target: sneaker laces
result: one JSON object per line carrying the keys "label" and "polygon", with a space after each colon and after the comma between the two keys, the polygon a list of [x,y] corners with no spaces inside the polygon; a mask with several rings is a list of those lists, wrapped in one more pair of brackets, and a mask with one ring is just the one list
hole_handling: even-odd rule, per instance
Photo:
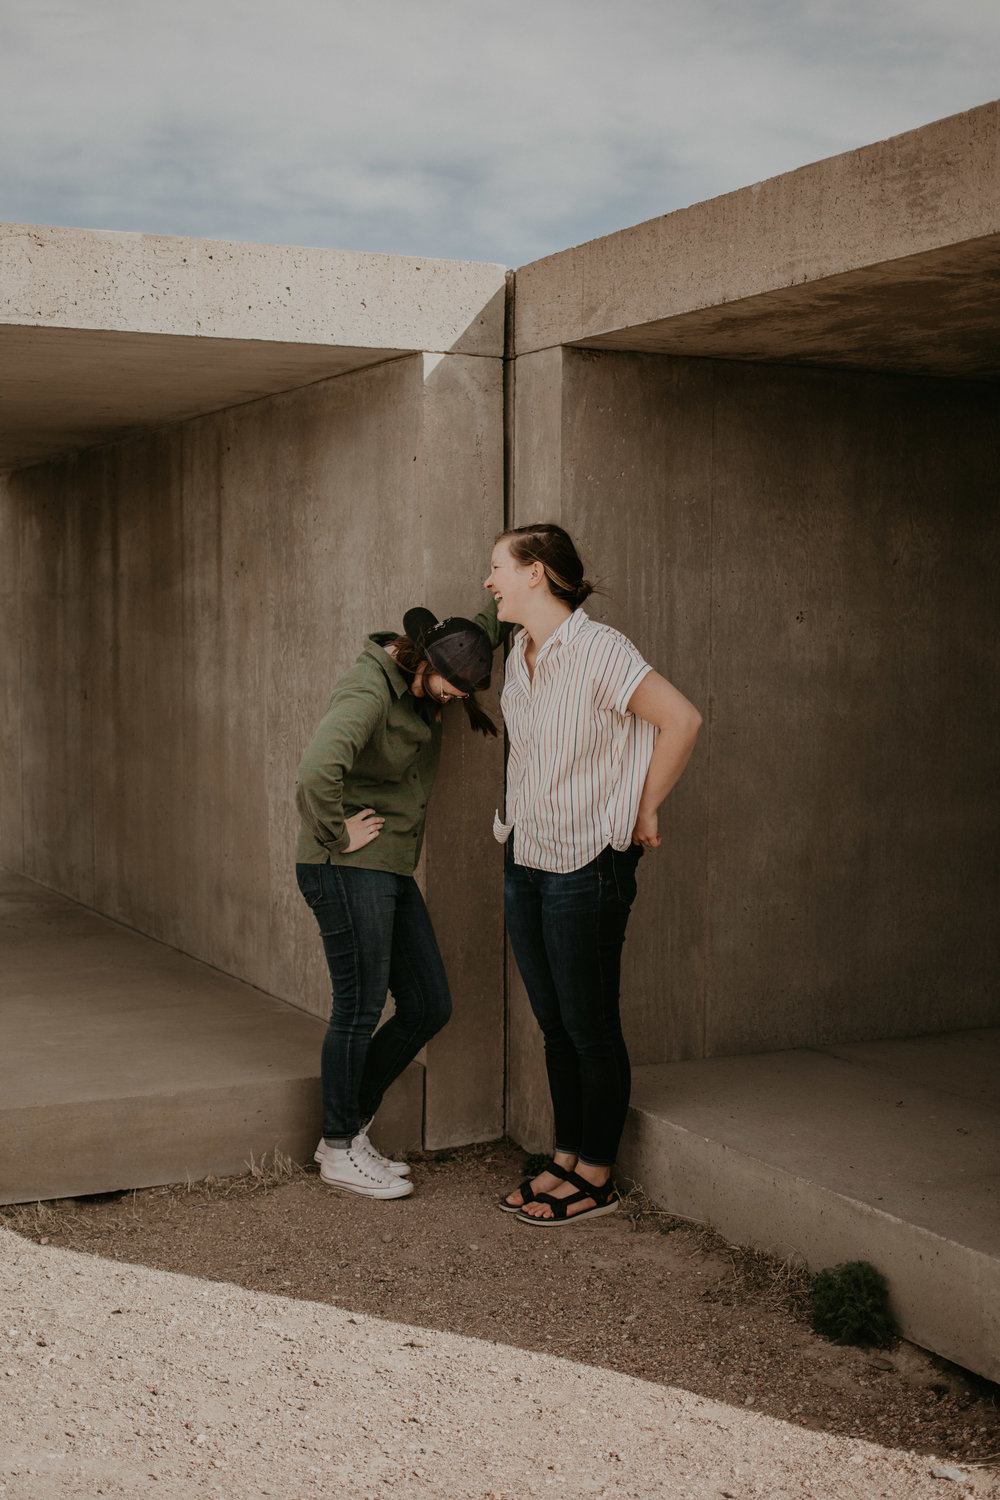
{"label": "sneaker laces", "polygon": [[367,1131],[363,1129],[355,1139],[356,1142],[360,1138],[363,1143],[361,1148],[368,1157],[372,1161],[381,1169],[394,1175],[392,1161],[377,1149],[369,1139]]}
{"label": "sneaker laces", "polygon": [[378,1167],[378,1163],[364,1154],[363,1150],[357,1149],[356,1140],[348,1150],[347,1155],[348,1160],[357,1171],[371,1181],[383,1186],[391,1185],[389,1180],[392,1174],[378,1170],[374,1172],[369,1169],[373,1166]]}

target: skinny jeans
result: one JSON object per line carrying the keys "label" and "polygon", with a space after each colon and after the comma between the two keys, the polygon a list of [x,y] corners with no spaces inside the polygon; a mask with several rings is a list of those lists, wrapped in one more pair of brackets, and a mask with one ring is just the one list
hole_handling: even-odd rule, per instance
{"label": "skinny jeans", "polygon": [[547,872],[519,865],[514,860],[510,838],[505,861],[505,913],[512,949],[543,1037],[547,1073],[554,1113],[555,1150],[574,1154],[586,1165],[611,1167],[614,1163],[628,1108],[631,1080],[629,1059],[621,1027],[619,1007],[621,954],[630,910],[636,894],[636,867],[644,850],[635,844],[621,853],[607,846],[592,862],[571,873]]}
{"label": "skinny jeans", "polygon": [[[450,1018],[451,1000],[443,963],[425,903],[413,877],[346,865],[300,863],[295,867],[299,888],[318,923],[332,982],[332,1011],[321,1054],[323,1136],[328,1145],[345,1148],[375,1113],[387,1088]],[[388,990],[395,1001],[394,1013],[379,1027]]]}

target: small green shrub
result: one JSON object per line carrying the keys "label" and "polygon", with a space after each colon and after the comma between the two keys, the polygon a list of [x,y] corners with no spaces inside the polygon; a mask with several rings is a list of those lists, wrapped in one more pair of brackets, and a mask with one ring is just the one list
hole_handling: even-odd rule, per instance
{"label": "small green shrub", "polygon": [[855,1345],[865,1348],[886,1346],[894,1337],[897,1330],[888,1306],[888,1290],[885,1278],[870,1262],[856,1261],[820,1271],[815,1278],[812,1290],[812,1327],[815,1332],[839,1345]]}
{"label": "small green shrub", "polygon": [[540,1175],[547,1167],[551,1157],[544,1153],[533,1153],[525,1155],[522,1169],[526,1177],[530,1178]]}

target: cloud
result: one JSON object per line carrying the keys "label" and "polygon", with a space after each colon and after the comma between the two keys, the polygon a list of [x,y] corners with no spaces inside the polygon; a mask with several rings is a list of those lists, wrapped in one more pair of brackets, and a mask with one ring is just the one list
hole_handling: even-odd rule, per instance
{"label": "cloud", "polygon": [[498,260],[515,265],[573,243],[983,102],[996,90],[987,59],[1000,36],[1000,10],[979,0],[883,0],[882,4],[714,0],[486,0],[284,0],[172,0],[40,0],[8,16],[0,38],[0,217],[15,220]]}

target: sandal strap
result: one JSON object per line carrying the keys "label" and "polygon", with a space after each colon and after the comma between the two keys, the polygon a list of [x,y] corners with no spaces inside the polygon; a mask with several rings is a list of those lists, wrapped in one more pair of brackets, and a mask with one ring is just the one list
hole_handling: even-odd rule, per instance
{"label": "sandal strap", "polygon": [[[541,1195],[536,1194],[531,1186],[532,1179],[529,1178],[520,1183],[517,1189],[511,1191],[518,1191],[522,1198],[522,1208],[531,1202],[537,1201]],[[572,1174],[553,1161],[549,1162],[543,1170],[564,1181]]]}
{"label": "sandal strap", "polygon": [[[556,1219],[562,1219],[566,1217],[566,1205],[580,1200],[582,1196],[578,1193],[565,1198],[556,1198],[549,1194],[538,1194],[535,1201],[546,1204],[552,1209],[552,1217]],[[540,1222],[546,1222],[542,1218]]]}
{"label": "sandal strap", "polygon": [[[565,1179],[578,1189],[578,1194],[592,1198],[598,1206],[605,1206],[616,1194],[616,1189],[611,1178],[602,1186],[591,1183],[574,1171],[568,1171]],[[561,1201],[579,1201],[579,1197]]]}
{"label": "sandal strap", "polygon": [[535,1201],[536,1196],[531,1187],[531,1179],[525,1179],[514,1191],[519,1192],[522,1198],[522,1206],[530,1202]]}
{"label": "sandal strap", "polygon": [[[578,1190],[572,1194],[558,1198],[548,1194],[538,1194],[536,1200],[551,1206],[553,1218],[561,1220],[568,1218],[568,1209],[588,1199],[594,1198],[593,1192],[589,1190],[590,1184],[587,1191]],[[597,1199],[597,1206],[604,1206],[603,1202]]]}

